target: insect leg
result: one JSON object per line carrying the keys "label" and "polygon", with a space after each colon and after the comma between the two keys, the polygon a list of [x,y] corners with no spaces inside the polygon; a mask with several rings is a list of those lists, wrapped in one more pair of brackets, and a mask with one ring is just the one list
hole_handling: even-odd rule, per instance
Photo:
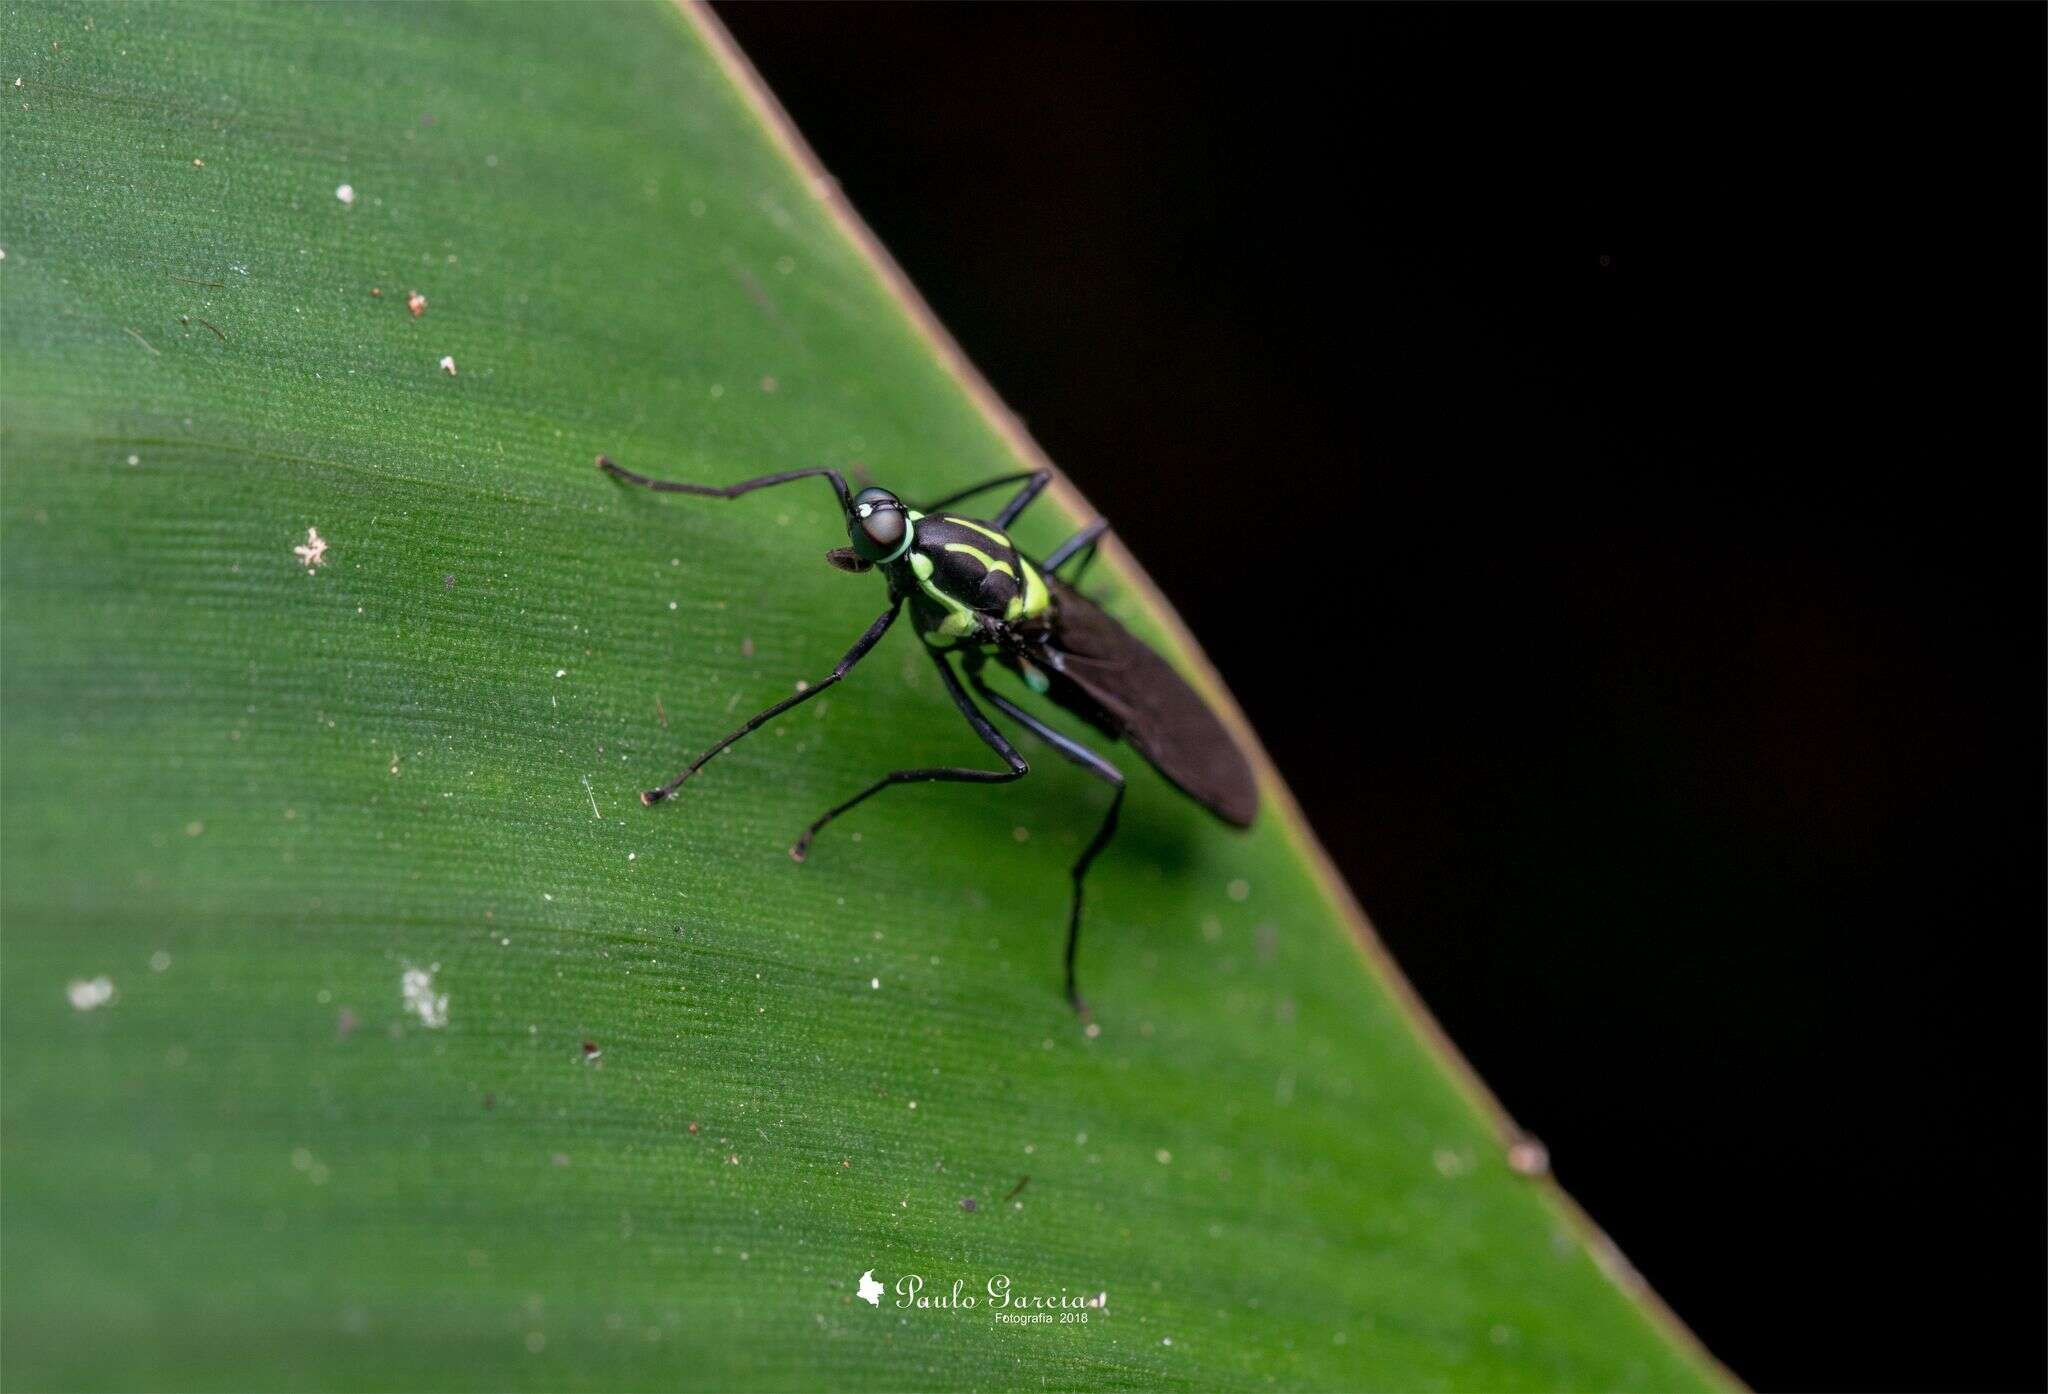
{"label": "insect leg", "polygon": [[1100,539],[1109,529],[1108,520],[1099,518],[1064,542],[1047,556],[1040,569],[1044,574],[1051,575],[1077,554],[1085,551],[1088,555],[1081,561],[1081,568],[1085,569]]}
{"label": "insect leg", "polygon": [[1065,953],[1065,983],[1068,999],[1076,1011],[1085,1014],[1086,1008],[1078,993],[1075,967],[1083,909],[1084,880],[1091,864],[1115,834],[1126,787],[1124,775],[1110,761],[1060,733],[988,687],[976,671],[969,676],[982,698],[1011,720],[1040,738],[1068,759],[1110,784],[1114,791],[1110,805],[1096,833],[1072,868],[1073,887],[1068,936]]}
{"label": "insect leg", "polygon": [[1045,470],[1033,470],[1000,475],[927,503],[916,505],[920,512],[931,513],[991,489],[1014,483],[1050,478],[1050,472]]}
{"label": "insect leg", "polygon": [[975,732],[1008,766],[1003,772],[959,767],[942,767],[901,770],[890,773],[856,795],[827,811],[812,823],[791,848],[792,859],[802,862],[814,837],[826,824],[883,790],[897,784],[929,782],[1005,783],[1020,778],[1030,771],[1028,763],[978,709],[959,682],[943,654],[933,650],[932,656],[950,696]]}
{"label": "insect leg", "polygon": [[596,466],[619,480],[660,492],[672,492],[711,497],[735,498],[758,489],[811,477],[824,477],[830,482],[843,509],[849,505],[850,496],[847,484],[838,471],[828,467],[814,467],[781,472],[726,486],[713,486],[653,479],[626,469],[601,454],[596,459]]}
{"label": "insect leg", "polygon": [[992,521],[998,529],[1006,530],[1049,484],[1052,478],[1051,471],[1043,469],[1035,472],[1024,486],[1003,508]]}
{"label": "insect leg", "polygon": [[645,792],[641,796],[644,804],[651,805],[668,797],[708,761],[747,734],[779,715],[819,694],[842,679],[879,641],[897,618],[901,605],[900,599],[878,618],[843,657],[827,677],[762,711],[699,755],[688,767],[665,785]]}

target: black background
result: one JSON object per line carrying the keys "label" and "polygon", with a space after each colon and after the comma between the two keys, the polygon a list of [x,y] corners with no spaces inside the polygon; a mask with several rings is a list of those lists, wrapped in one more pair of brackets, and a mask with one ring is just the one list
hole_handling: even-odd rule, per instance
{"label": "black background", "polygon": [[1406,971],[1512,1113],[1550,1144],[1560,1177],[1722,1359],[1759,1387],[2042,1387],[2044,1374],[2044,513],[2043,8],[1062,8],[742,5],[719,11],[849,196],[1006,400],[1119,529],[1201,637]]}

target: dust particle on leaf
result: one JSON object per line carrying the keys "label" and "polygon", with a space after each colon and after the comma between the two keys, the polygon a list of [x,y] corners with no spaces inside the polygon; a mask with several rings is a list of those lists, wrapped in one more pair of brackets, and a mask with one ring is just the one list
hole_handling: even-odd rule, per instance
{"label": "dust particle on leaf", "polygon": [[1530,1177],[1542,1176],[1549,1171],[1549,1158],[1547,1148],[1539,1139],[1524,1133],[1510,1144],[1507,1153],[1507,1160],[1511,1169],[1520,1175]]}
{"label": "dust particle on leaf", "polygon": [[435,992],[434,972],[438,965],[428,969],[408,967],[403,972],[401,982],[401,998],[406,1011],[417,1016],[425,1026],[431,1029],[445,1028],[448,1021],[449,994]]}
{"label": "dust particle on leaf", "polygon": [[87,980],[73,980],[67,986],[67,998],[74,1009],[81,1012],[91,1011],[113,1000],[116,994],[111,979],[103,975]]}
{"label": "dust particle on leaf", "polygon": [[316,528],[308,527],[306,542],[294,547],[293,551],[309,572],[324,563],[324,554],[329,544],[318,533]]}

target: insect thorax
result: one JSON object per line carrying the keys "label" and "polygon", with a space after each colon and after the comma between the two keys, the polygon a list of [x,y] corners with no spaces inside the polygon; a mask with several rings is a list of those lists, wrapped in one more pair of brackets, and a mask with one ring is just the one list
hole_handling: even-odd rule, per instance
{"label": "insect thorax", "polygon": [[979,615],[1012,624],[1044,615],[1051,605],[1048,590],[1037,570],[1021,556],[1005,533],[987,523],[950,514],[923,515],[910,513],[915,538],[903,558],[915,623],[926,642],[940,648],[954,644],[982,630]]}

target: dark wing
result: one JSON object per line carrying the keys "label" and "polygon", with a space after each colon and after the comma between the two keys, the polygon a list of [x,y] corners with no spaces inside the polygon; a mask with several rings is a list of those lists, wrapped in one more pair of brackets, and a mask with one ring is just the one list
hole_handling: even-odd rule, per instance
{"label": "dark wing", "polygon": [[[1055,577],[1045,578],[1055,600],[1050,638],[1055,655],[1052,698],[1061,700],[1059,677],[1074,685],[1120,735],[1172,783],[1228,823],[1250,827],[1258,806],[1257,784],[1249,762],[1219,718],[1169,663],[1093,602]],[[1081,704],[1063,702],[1093,719]]]}

